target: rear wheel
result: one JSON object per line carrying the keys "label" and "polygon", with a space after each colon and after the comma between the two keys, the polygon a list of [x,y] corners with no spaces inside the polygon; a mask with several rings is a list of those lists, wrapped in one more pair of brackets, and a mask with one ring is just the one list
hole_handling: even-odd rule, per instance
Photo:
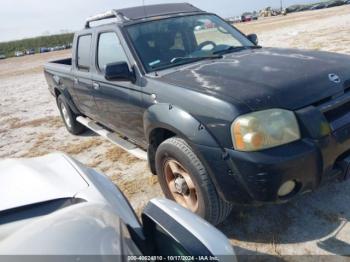
{"label": "rear wheel", "polygon": [[221,223],[230,213],[232,209],[232,204],[226,202],[220,198],[204,166],[188,144],[181,138],[174,137],[163,142],[158,148],[156,154],[156,169],[159,182],[166,197],[173,200],[215,225]]}
{"label": "rear wheel", "polygon": [[86,128],[76,120],[77,116],[70,108],[69,105],[63,95],[59,95],[57,99],[57,105],[64,123],[66,127],[69,132],[75,135],[78,135],[86,131]]}

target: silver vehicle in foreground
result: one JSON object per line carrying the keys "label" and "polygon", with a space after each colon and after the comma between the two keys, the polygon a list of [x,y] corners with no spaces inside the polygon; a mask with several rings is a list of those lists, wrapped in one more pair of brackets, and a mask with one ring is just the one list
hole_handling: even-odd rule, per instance
{"label": "silver vehicle in foreground", "polygon": [[67,255],[78,257],[73,261],[83,261],[91,256],[103,257],[102,261],[128,261],[169,260],[177,261],[182,260],[191,261],[198,257],[210,260],[217,259],[221,261],[235,261],[234,252],[227,238],[215,228],[199,217],[175,203],[165,199],[152,199],[143,211],[141,224],[123,193],[105,176],[85,166],[73,159],[63,154],[52,154],[47,156],[33,159],[13,160],[4,160],[0,162],[0,255],[20,256],[18,260],[23,260],[23,255],[48,255],[53,256]]}

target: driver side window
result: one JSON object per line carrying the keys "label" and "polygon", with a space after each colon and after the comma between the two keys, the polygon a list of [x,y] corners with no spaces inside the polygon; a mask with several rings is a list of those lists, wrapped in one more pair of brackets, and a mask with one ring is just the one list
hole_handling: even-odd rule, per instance
{"label": "driver side window", "polygon": [[98,44],[98,50],[97,61],[99,70],[104,71],[107,64],[119,62],[127,62],[128,60],[126,55],[115,32],[109,32],[105,33],[101,33],[99,37]]}

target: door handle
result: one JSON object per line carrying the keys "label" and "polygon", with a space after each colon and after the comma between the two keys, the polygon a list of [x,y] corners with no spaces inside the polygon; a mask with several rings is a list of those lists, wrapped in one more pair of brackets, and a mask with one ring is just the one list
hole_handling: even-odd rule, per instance
{"label": "door handle", "polygon": [[93,84],[93,89],[98,90],[100,90],[100,84],[95,82]]}

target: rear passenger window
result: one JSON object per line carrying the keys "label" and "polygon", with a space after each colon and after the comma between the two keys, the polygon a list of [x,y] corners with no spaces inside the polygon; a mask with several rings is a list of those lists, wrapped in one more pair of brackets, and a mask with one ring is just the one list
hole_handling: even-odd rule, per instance
{"label": "rear passenger window", "polygon": [[77,64],[79,69],[88,70],[89,70],[90,66],[90,59],[92,36],[90,35],[86,35],[84,36],[80,36],[78,39],[77,59]]}
{"label": "rear passenger window", "polygon": [[121,45],[117,35],[113,32],[107,32],[109,33],[104,33],[100,34],[99,38],[98,47],[98,66],[101,71],[104,71],[107,64],[119,62],[127,62],[128,60],[124,51]]}

